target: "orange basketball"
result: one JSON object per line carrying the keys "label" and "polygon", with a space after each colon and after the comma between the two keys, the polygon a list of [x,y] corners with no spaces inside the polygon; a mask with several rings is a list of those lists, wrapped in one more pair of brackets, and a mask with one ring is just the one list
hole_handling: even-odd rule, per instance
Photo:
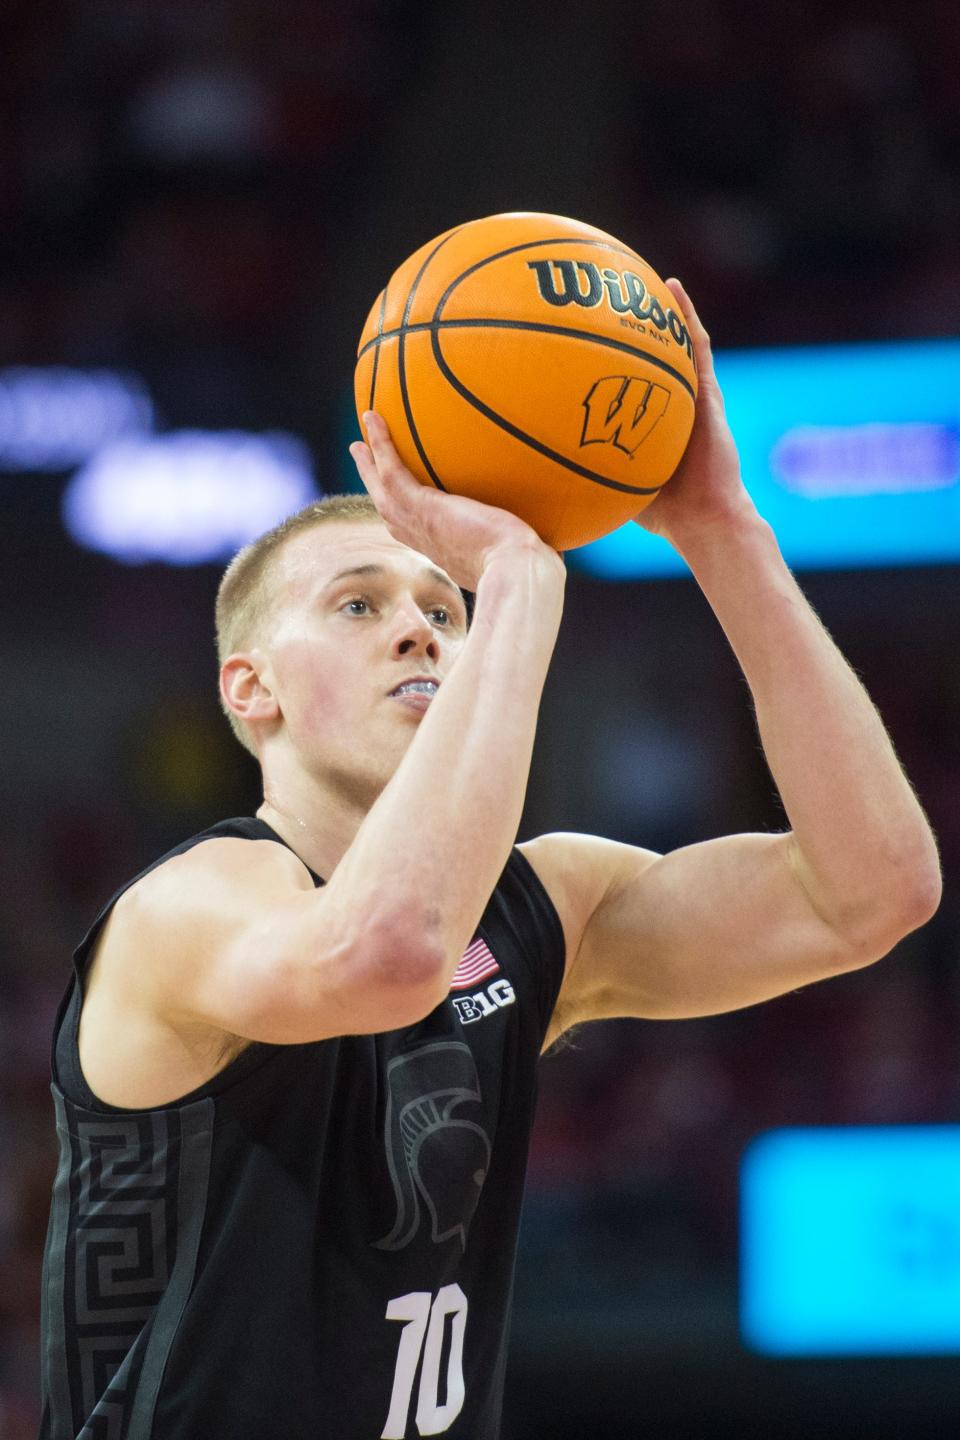
{"label": "orange basketball", "polygon": [[354,385],[358,415],[373,408],[385,417],[402,461],[421,482],[510,509],[559,551],[582,545],[622,525],[649,504],[683,455],[693,423],[697,383],[692,347],[682,314],[661,279],[636,252],[604,232],[572,219],[519,211],[492,216],[455,227],[420,248],[397,269],[371,309],[360,339]]}

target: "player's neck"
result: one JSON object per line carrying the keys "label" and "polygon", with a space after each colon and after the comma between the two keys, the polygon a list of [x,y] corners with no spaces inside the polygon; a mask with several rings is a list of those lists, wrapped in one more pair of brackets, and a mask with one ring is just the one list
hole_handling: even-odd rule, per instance
{"label": "player's neck", "polygon": [[264,801],[256,813],[276,831],[306,865],[324,880],[328,879],[353,840],[375,797],[346,794],[339,790],[327,791],[314,783],[304,786],[271,782],[265,778]]}

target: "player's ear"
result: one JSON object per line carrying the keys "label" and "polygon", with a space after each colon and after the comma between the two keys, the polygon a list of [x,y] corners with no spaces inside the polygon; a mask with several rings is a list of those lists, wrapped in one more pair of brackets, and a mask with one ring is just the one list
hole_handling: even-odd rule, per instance
{"label": "player's ear", "polygon": [[265,675],[267,671],[264,657],[260,651],[236,652],[226,659],[220,670],[220,689],[225,704],[244,722],[271,720],[276,718],[280,712],[279,703]]}

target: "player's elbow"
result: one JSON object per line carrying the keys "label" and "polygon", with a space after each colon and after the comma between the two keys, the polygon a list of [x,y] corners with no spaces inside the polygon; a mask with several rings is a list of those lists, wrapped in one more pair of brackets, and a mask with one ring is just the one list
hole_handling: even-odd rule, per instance
{"label": "player's elbow", "polygon": [[943,888],[942,871],[938,852],[931,836],[929,851],[922,866],[916,867],[910,892],[912,907],[910,929],[914,929],[928,922],[936,913],[942,900]]}
{"label": "player's elbow", "polygon": [[923,842],[912,852],[906,852],[893,872],[889,885],[886,889],[888,904],[892,912],[892,923],[899,939],[928,922],[938,910],[942,896],[942,874],[935,842],[928,830]]}
{"label": "player's elbow", "polygon": [[903,877],[897,889],[896,904],[896,919],[900,938],[927,923],[938,910],[942,897],[942,875],[938,857],[935,852],[921,865],[912,865],[908,874]]}
{"label": "player's elbow", "polygon": [[854,964],[869,964],[887,954],[905,937],[928,922],[937,911],[942,897],[942,879],[938,857],[934,854],[904,864],[885,877],[882,884],[878,884],[869,904],[859,907],[858,913],[849,917],[842,931]]}
{"label": "player's elbow", "polygon": [[403,917],[385,917],[369,926],[364,958],[365,982],[374,991],[390,996],[398,1026],[416,1023],[430,1013],[444,997],[443,982],[447,972],[446,957],[438,938],[427,931],[405,921]]}

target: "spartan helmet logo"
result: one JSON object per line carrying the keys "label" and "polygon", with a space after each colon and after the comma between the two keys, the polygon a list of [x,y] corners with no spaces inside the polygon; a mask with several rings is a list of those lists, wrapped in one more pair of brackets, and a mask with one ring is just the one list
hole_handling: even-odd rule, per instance
{"label": "spartan helmet logo", "polygon": [[433,1244],[458,1235],[463,1248],[489,1164],[492,1145],[482,1124],[453,1114],[466,1104],[480,1106],[481,1096],[475,1062],[467,1044],[452,1041],[432,1043],[394,1058],[387,1067],[388,1093],[384,1134],[386,1158],[395,1194],[398,1215],[389,1234],[375,1243],[377,1248],[394,1251],[405,1248],[417,1233],[421,1220],[421,1198],[430,1216]]}

